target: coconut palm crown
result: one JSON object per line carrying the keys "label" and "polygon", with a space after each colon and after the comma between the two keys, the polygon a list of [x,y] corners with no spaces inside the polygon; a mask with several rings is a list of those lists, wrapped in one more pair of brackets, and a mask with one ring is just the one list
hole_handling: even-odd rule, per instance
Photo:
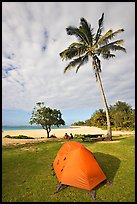
{"label": "coconut palm crown", "polygon": [[106,32],[106,33],[102,35],[104,21],[104,12],[98,22],[98,28],[96,32],[94,32],[94,30],[91,26],[86,20],[83,16],[80,20],[80,25],[78,28],[73,26],[70,26],[66,28],[67,34],[69,35],[73,35],[77,38],[77,42],[74,42],[68,46],[69,47],[60,53],[60,57],[64,60],[71,60],[67,66],[65,67],[64,72],[65,73],[69,70],[76,67],[76,73],[77,73],[80,67],[86,63],[91,59],[93,68],[95,72],[96,80],[98,81],[101,91],[103,98],[104,104],[106,109],[106,113],[108,129],[107,135],[111,141],[112,139],[112,134],[110,124],[109,113],[107,104],[100,77],[101,67],[101,63],[100,56],[105,59],[109,59],[115,57],[115,55],[112,51],[121,51],[126,52],[126,49],[122,46],[124,42],[122,39],[112,41],[116,36],[118,34],[124,31],[124,29],[119,29],[115,31],[111,29]]}

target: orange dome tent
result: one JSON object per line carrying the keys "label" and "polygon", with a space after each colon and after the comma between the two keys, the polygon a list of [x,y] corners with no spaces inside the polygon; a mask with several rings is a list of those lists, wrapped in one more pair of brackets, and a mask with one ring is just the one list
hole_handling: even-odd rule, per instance
{"label": "orange dome tent", "polygon": [[[91,191],[93,188],[106,179],[106,177],[96,160],[93,154],[80,143],[73,141],[69,141],[62,145],[62,146],[58,152],[53,164],[54,170],[58,179],[60,183],[60,185],[57,191],[56,191],[57,193],[62,184],[68,185],[84,189]],[[92,196],[94,195],[91,192]]]}

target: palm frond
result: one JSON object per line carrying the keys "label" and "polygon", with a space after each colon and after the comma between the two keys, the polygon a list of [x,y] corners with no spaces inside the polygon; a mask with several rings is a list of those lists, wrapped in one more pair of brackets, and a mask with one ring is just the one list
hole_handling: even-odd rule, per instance
{"label": "palm frond", "polygon": [[82,32],[77,28],[72,26],[68,26],[70,27],[66,28],[67,34],[70,35],[75,35],[77,38],[79,42],[84,42],[82,43],[88,44],[88,43],[87,39],[83,33],[84,32]]}
{"label": "palm frond", "polygon": [[109,36],[112,34],[112,30],[111,29],[107,31],[95,44],[97,46],[101,44],[102,42],[106,41],[106,40],[108,37]]}
{"label": "palm frond", "polygon": [[77,38],[78,42],[75,42],[69,45],[68,48],[63,51],[59,54],[63,61],[64,60],[71,60],[64,70],[64,74],[65,73],[69,70],[76,67],[76,74],[82,65],[88,61],[89,57],[93,58],[92,59],[93,68],[95,71],[96,78],[101,70],[101,62],[99,58],[100,54],[104,59],[108,59],[113,58],[116,56],[110,51],[121,51],[126,52],[126,49],[122,46],[124,42],[123,40],[118,40],[111,42],[112,39],[119,33],[124,31],[124,29],[119,29],[114,32],[113,33],[112,29],[108,30],[104,35],[102,35],[104,19],[104,13],[102,13],[102,15],[98,22],[98,28],[96,33],[93,33],[93,29],[91,29],[91,25],[87,22],[85,18],[81,18],[80,21],[80,25],[78,28],[73,26],[70,26],[66,28],[67,34],[69,35],[73,35]]}
{"label": "palm frond", "polygon": [[77,58],[72,61],[68,64],[64,70],[64,74],[65,73],[69,70],[70,70],[75,67],[77,66],[77,68],[76,72],[77,72],[81,65],[87,62],[88,60],[88,55],[84,55],[84,56]]}
{"label": "palm frond", "polygon": [[79,30],[84,33],[85,37],[86,37],[88,42],[91,47],[93,43],[93,36],[94,38],[93,29],[91,29],[91,25],[87,22],[85,18],[81,18],[80,21],[80,23]]}
{"label": "palm frond", "polygon": [[106,34],[102,36],[103,37],[99,39],[98,44],[103,45],[103,44],[107,44],[109,41],[110,40],[115,37],[115,36],[121,32],[124,32],[124,29],[119,29],[114,32],[111,31],[113,30],[109,30]]}
{"label": "palm frond", "polygon": [[72,43],[67,49],[60,53],[60,58],[61,56],[62,60],[66,59],[65,60],[71,59],[75,57],[80,56],[84,54],[86,52],[87,48],[84,44],[76,43]]}
{"label": "palm frond", "polygon": [[111,50],[114,51],[120,50],[121,51],[126,52],[126,49],[123,47],[119,45],[124,43],[124,41],[122,40],[118,40],[113,42],[112,42],[99,48],[98,51],[98,52],[103,53],[105,53]]}
{"label": "palm frond", "polygon": [[104,59],[109,59],[115,57],[115,55],[110,53],[111,52],[107,53],[103,53],[102,56]]}
{"label": "palm frond", "polygon": [[78,58],[73,60],[68,64],[64,70],[64,73],[66,73],[66,71],[70,70],[80,63],[81,63],[81,57]]}
{"label": "palm frond", "polygon": [[87,63],[89,58],[88,59],[88,54],[86,54],[86,55],[82,57],[81,63],[77,66],[76,70],[76,74],[77,73],[80,67],[86,63]]}
{"label": "palm frond", "polygon": [[77,42],[72,42],[74,43],[70,44],[68,48],[78,47],[83,46],[83,43]]}
{"label": "palm frond", "polygon": [[117,30],[111,34],[107,37],[107,40],[111,40],[113,38],[118,34],[125,31],[123,30],[125,29],[119,29]]}
{"label": "palm frond", "polygon": [[67,49],[63,51],[60,53],[59,54],[62,59],[62,60],[66,60],[71,59],[76,56],[77,56],[77,52],[78,53],[76,48],[70,48],[72,49]]}
{"label": "palm frond", "polygon": [[96,44],[99,39],[100,39],[103,28],[103,26],[104,20],[103,22],[104,18],[104,13],[102,13],[102,15],[98,22],[99,27],[96,34],[95,39]]}

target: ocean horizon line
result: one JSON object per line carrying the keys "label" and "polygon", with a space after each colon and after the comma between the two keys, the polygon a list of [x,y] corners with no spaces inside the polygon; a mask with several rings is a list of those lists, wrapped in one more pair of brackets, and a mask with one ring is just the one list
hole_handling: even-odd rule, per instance
{"label": "ocean horizon line", "polygon": [[[41,129],[41,130],[44,129],[40,126],[37,126],[25,125],[3,125],[2,128],[3,132],[5,129],[5,131],[12,130],[33,130],[36,129],[34,130]],[[64,129],[69,128],[74,128],[70,126],[72,125],[65,125],[63,126],[58,127],[56,126],[52,126],[51,129],[59,129],[66,128]]]}

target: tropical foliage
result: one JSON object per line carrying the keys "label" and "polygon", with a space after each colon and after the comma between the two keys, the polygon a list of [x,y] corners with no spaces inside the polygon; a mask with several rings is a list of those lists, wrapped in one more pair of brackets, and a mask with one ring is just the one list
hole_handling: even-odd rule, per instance
{"label": "tropical foliage", "polygon": [[110,105],[110,111],[111,123],[114,128],[119,129],[124,129],[135,128],[135,110],[131,108],[132,107],[125,102],[118,101],[114,106]]}
{"label": "tropical foliage", "polygon": [[43,126],[41,127],[47,131],[47,138],[49,138],[49,134],[51,130],[52,126],[56,126],[58,127],[62,125],[65,125],[65,121],[62,119],[62,115],[60,111],[61,110],[55,110],[57,109],[52,110],[50,107],[46,107],[44,104],[44,102],[38,102],[34,108],[32,112],[32,117],[31,115],[30,123],[31,125],[35,123],[35,124]]}
{"label": "tropical foliage", "polygon": [[[112,129],[119,130],[126,129],[126,130],[130,129],[131,130],[135,128],[135,110],[131,108],[131,107],[128,103],[119,101],[114,104],[109,106],[110,117],[111,125]],[[92,114],[91,118],[84,121],[79,121],[72,124],[74,127],[75,125],[79,126],[83,125],[88,126],[94,126],[99,127],[105,129],[107,128],[107,123],[105,115],[105,111],[102,109],[98,109],[100,110],[96,110],[95,113]]]}
{"label": "tropical foliage", "polygon": [[[115,31],[111,29],[102,35],[104,19],[104,12],[98,22],[98,28],[96,32],[94,32],[94,30],[84,17],[83,19],[83,16],[80,20],[80,25],[78,28],[73,26],[69,26],[66,30],[68,35],[73,35],[77,38],[77,42],[74,42],[69,45],[67,49],[66,49],[60,53],[60,57],[64,60],[71,60],[64,70],[64,73],[69,70],[76,67],[76,73],[78,72],[79,68],[90,60],[91,60],[92,64],[95,74],[96,80],[98,81],[101,92],[103,99],[106,113],[107,123],[107,136],[110,140],[112,139],[112,135],[110,121],[109,111],[106,99],[102,85],[101,78],[100,79],[101,66],[101,62],[100,57],[104,58],[105,59],[109,59],[115,57],[115,55],[112,51],[122,51],[126,52],[126,49],[122,46],[124,42],[122,39],[118,40],[115,40],[115,37],[120,33],[124,31],[124,29],[119,29]],[[111,40],[114,39],[114,41]]]}

